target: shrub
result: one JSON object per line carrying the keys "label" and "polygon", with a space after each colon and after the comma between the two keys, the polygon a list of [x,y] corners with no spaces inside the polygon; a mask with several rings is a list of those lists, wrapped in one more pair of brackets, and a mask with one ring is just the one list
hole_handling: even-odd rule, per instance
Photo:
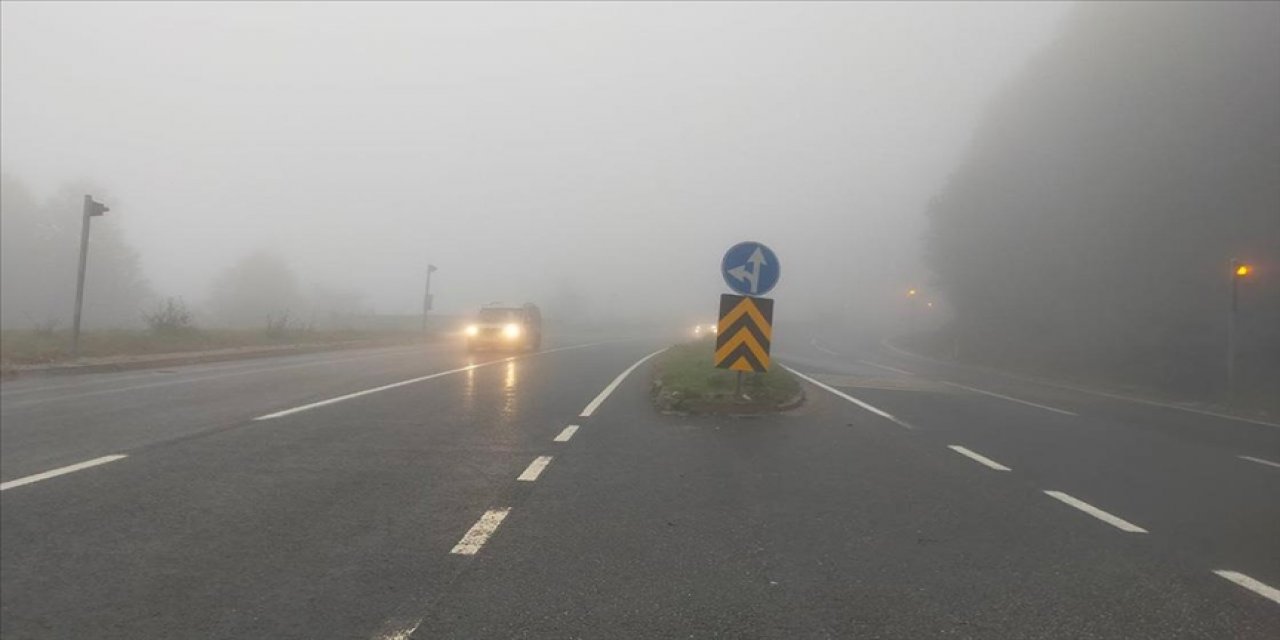
{"label": "shrub", "polygon": [[153,311],[144,314],[144,319],[152,333],[169,335],[193,332],[195,328],[191,314],[183,299],[179,297],[166,297],[159,303]]}

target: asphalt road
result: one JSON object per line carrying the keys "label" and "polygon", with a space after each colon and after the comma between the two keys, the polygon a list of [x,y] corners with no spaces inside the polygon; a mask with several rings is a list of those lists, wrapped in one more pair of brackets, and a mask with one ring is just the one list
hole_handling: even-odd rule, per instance
{"label": "asphalt road", "polygon": [[778,359],[812,380],[805,405],[787,414],[745,419],[659,415],[649,405],[647,356],[670,341],[563,335],[538,354],[469,356],[451,344],[297,356],[150,371],[17,380],[0,387],[0,636],[11,638],[1280,638],[1280,432],[1280,427],[1049,385],[912,357],[875,342],[846,342],[811,334],[779,337]]}

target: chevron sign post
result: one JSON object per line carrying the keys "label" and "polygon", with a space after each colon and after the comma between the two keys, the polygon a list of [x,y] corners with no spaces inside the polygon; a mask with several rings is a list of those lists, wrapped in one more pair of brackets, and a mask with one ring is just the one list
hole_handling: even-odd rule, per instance
{"label": "chevron sign post", "polygon": [[715,355],[715,367],[742,372],[766,372],[770,365],[770,347],[772,336],[773,299],[723,294],[720,299],[720,306]]}

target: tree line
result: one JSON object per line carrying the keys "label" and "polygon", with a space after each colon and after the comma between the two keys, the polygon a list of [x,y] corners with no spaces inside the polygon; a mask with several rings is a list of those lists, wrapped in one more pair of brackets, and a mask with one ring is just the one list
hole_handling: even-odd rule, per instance
{"label": "tree line", "polygon": [[[219,270],[209,291],[194,295],[156,291],[143,272],[141,254],[128,242],[119,224],[102,217],[93,222],[84,304],[84,324],[87,329],[148,327],[168,331],[199,326],[266,329],[304,326],[332,316],[369,313],[360,294],[319,284],[306,285],[284,258],[266,248],[251,252]],[[82,197],[87,192],[111,203],[110,194],[86,184],[70,184],[42,199],[18,178],[5,173],[0,182],[0,327],[50,332],[70,328],[78,263]]]}
{"label": "tree line", "polygon": [[1243,379],[1260,393],[1269,388],[1280,397],[1280,71],[1280,3],[1083,3],[1072,10],[1056,40],[1036,56],[991,102],[964,161],[930,206],[926,257],[956,317],[947,331],[966,357],[1083,376],[1104,372],[1113,378],[1201,394],[1222,392],[1231,277],[1228,261],[1238,259],[1254,264],[1254,272],[1240,281],[1239,348]]}

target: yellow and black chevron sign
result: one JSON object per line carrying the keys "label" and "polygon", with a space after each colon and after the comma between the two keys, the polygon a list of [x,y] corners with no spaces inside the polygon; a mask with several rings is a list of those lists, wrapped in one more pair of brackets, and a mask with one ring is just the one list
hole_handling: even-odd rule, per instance
{"label": "yellow and black chevron sign", "polygon": [[723,294],[720,299],[720,306],[715,355],[715,367],[746,372],[766,372],[771,364],[769,352],[771,343],[773,299]]}

